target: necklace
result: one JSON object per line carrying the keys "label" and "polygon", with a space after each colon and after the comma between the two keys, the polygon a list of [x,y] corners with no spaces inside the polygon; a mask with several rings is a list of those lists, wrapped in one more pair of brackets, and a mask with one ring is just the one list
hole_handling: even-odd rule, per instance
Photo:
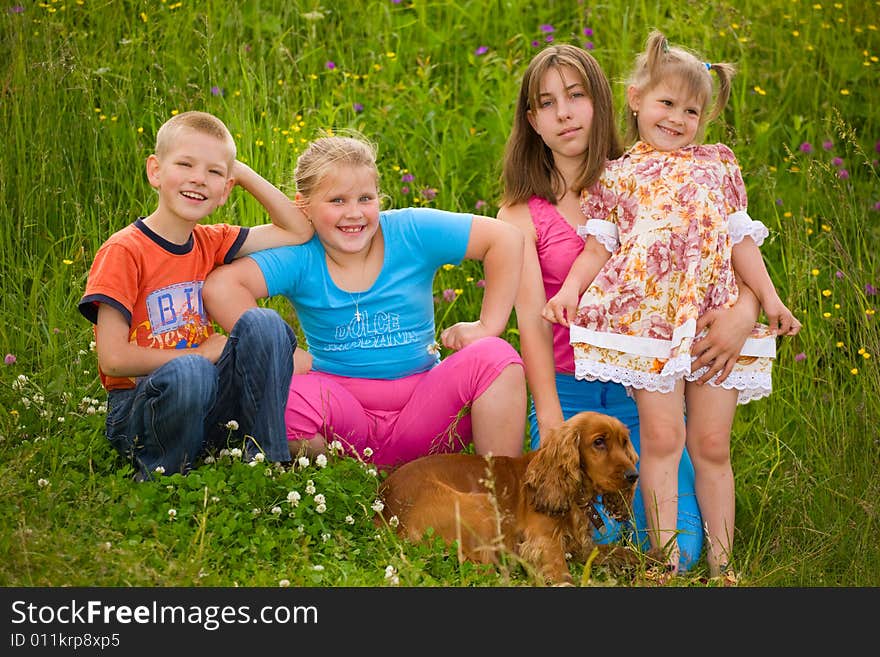
{"label": "necklace", "polygon": [[361,322],[362,316],[359,310],[359,301],[363,292],[359,292],[356,296],[350,292],[347,292],[355,305],[355,309],[354,318],[357,323]]}

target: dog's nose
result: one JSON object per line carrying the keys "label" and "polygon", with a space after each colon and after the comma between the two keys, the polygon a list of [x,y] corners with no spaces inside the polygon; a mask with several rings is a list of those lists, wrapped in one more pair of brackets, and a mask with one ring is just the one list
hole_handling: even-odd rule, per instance
{"label": "dog's nose", "polygon": [[624,476],[628,483],[633,484],[638,480],[639,476],[638,472],[635,470],[629,470],[625,472]]}

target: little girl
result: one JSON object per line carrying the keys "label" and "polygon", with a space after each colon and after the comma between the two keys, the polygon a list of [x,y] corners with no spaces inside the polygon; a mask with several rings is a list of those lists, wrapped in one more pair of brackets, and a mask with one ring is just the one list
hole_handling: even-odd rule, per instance
{"label": "little girl", "polygon": [[[707,536],[707,559],[711,576],[734,577],[728,570],[734,534],[734,485],[730,457],[730,434],[736,405],[769,395],[776,334],[795,335],[801,325],[780,300],[757,247],[768,233],[764,225],[749,218],[744,183],[733,152],[723,144],[701,145],[697,143],[708,121],[720,115],[729,97],[733,65],[705,63],[684,48],[670,47],[664,35],[655,31],[650,35],[628,81],[628,138],[638,140],[621,158],[610,163],[596,187],[583,192],[581,206],[587,217],[588,238],[559,292],[549,300],[542,313],[546,320],[569,326],[578,379],[622,382],[636,399],[641,426],[640,482],[653,546],[667,551],[667,572],[677,572],[678,556],[674,535],[677,510],[678,464],[686,444],[694,465],[696,493]],[[713,377],[706,386],[697,383],[706,368],[691,371],[697,320],[708,311],[733,306],[739,294],[734,269],[759,300],[770,326],[756,324],[730,376],[721,384]],[[719,82],[716,96],[711,71],[715,71]]]}

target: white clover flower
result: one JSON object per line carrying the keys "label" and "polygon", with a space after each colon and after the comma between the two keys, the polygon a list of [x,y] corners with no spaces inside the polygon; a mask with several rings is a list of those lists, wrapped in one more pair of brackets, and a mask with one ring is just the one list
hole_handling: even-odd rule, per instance
{"label": "white clover flower", "polygon": [[271,508],[271,513],[274,515],[279,515],[283,512],[280,506],[273,506],[272,510]]}
{"label": "white clover flower", "polygon": [[96,407],[92,406],[90,406],[86,408],[86,413],[89,415],[94,415],[97,411]]}
{"label": "white clover flower", "polygon": [[48,480],[44,478],[40,478],[37,483],[39,487],[45,487],[49,485],[49,481]]}
{"label": "white clover flower", "polygon": [[337,440],[334,440],[329,443],[328,447],[331,453],[342,453],[344,448],[341,442]]}
{"label": "white clover flower", "polygon": [[31,405],[31,400],[27,397],[21,397],[21,402],[26,409],[29,409]]}
{"label": "white clover flower", "polygon": [[328,462],[327,457],[323,454],[318,454],[315,459],[315,463],[321,468],[326,467]]}
{"label": "white clover flower", "polygon": [[229,453],[232,458],[240,458],[242,455],[242,450],[239,448],[232,448]]}
{"label": "white clover flower", "polygon": [[164,466],[160,466],[157,466],[154,470],[155,473],[159,474],[163,474],[165,473],[165,469]]}
{"label": "white clover flower", "polygon": [[318,503],[316,507],[316,512],[319,513],[323,513],[327,510],[326,504],[322,503]]}
{"label": "white clover flower", "polygon": [[371,508],[377,513],[381,512],[384,508],[384,504],[381,500],[377,499],[372,503]]}
{"label": "white clover flower", "polygon": [[390,580],[389,583],[394,586],[398,586],[400,582],[399,579],[398,575],[395,574]]}
{"label": "white clover flower", "polygon": [[316,492],[316,489],[313,480],[309,479],[306,484],[305,491],[307,494],[312,495]]}
{"label": "white clover flower", "polygon": [[96,347],[96,341],[92,340],[89,344],[89,350],[91,351],[95,351]]}
{"label": "white clover flower", "polygon": [[287,498],[288,501],[291,505],[296,506],[298,505],[301,499],[301,495],[297,491],[293,490],[288,493]]}
{"label": "white clover flower", "polygon": [[374,468],[368,468],[366,471],[368,475],[375,477],[378,475],[377,470]]}
{"label": "white clover flower", "polygon": [[324,532],[326,533],[322,533],[321,537],[323,542],[326,542],[330,540],[332,534]]}
{"label": "white clover flower", "polygon": [[220,501],[220,498],[217,496],[215,495],[210,497],[210,499],[212,503],[216,503]]}
{"label": "white clover flower", "polygon": [[370,447],[366,447],[363,451],[363,456],[367,458],[368,458],[373,455],[373,451]]}
{"label": "white clover flower", "polygon": [[287,579],[282,579],[278,582],[279,587],[289,587],[291,582]]}
{"label": "white clover flower", "polygon": [[324,570],[324,566],[319,564],[317,564],[313,566],[313,570],[318,571],[322,571]]}
{"label": "white clover flower", "polygon": [[385,579],[389,579],[394,576],[395,573],[395,569],[393,565],[388,565],[385,569]]}
{"label": "white clover flower", "polygon": [[169,508],[168,511],[169,520],[173,520],[176,518],[177,514],[177,510],[173,508]]}
{"label": "white clover flower", "polygon": [[230,455],[230,450],[226,448],[224,448],[220,450],[219,455],[221,458]]}
{"label": "white clover flower", "polygon": [[428,345],[426,349],[427,353],[434,355],[440,352],[440,347],[437,342],[433,342]]}
{"label": "white clover flower", "polygon": [[112,542],[108,541],[106,541],[102,543],[101,542],[100,546],[103,550],[108,551],[112,549]]}
{"label": "white clover flower", "polygon": [[314,500],[316,504],[326,504],[326,499],[324,495],[322,494],[317,494],[314,496]]}
{"label": "white clover flower", "polygon": [[345,522],[350,525],[354,525],[355,521],[354,517],[351,515],[347,515],[345,518]]}
{"label": "white clover flower", "polygon": [[395,515],[389,519],[389,525],[396,528],[399,524],[399,518]]}
{"label": "white clover flower", "polygon": [[247,463],[247,465],[250,467],[254,467],[258,465],[258,464],[256,461],[252,460]]}
{"label": "white clover flower", "polygon": [[253,458],[253,462],[259,463],[263,463],[265,460],[265,455],[261,452],[259,452],[255,454]]}
{"label": "white clover flower", "polygon": [[236,420],[232,419],[226,422],[225,427],[231,431],[235,431],[239,429],[239,424]]}
{"label": "white clover flower", "polygon": [[308,457],[304,456],[300,456],[297,460],[298,465],[302,468],[307,468],[310,464]]}
{"label": "white clover flower", "polygon": [[63,416],[58,416],[56,419],[58,423],[64,423],[66,418]]}
{"label": "white clover flower", "polygon": [[211,464],[215,463],[215,457],[209,455],[204,458],[204,463],[207,464]]}
{"label": "white clover flower", "polygon": [[256,508],[252,508],[252,515],[255,516],[260,515],[261,513],[261,509],[254,507]]}

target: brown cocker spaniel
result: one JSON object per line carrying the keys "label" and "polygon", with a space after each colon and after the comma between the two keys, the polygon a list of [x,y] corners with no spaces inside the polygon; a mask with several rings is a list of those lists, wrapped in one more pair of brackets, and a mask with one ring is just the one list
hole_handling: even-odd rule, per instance
{"label": "brown cocker spaniel", "polygon": [[[497,457],[468,454],[437,454],[416,459],[394,470],[379,488],[384,507],[376,521],[396,525],[398,535],[417,542],[429,528],[446,541],[458,541],[459,559],[495,564],[500,550],[515,554],[533,566],[552,584],[570,584],[572,580],[565,556],[584,562],[593,551],[592,528],[603,524],[593,505],[601,494],[606,513],[619,520],[628,517],[638,476],[636,468],[637,456],[624,423],[608,415],[583,411],[557,427],[538,449],[518,457]],[[617,561],[632,563],[632,552],[617,546],[598,545],[602,562]]]}

